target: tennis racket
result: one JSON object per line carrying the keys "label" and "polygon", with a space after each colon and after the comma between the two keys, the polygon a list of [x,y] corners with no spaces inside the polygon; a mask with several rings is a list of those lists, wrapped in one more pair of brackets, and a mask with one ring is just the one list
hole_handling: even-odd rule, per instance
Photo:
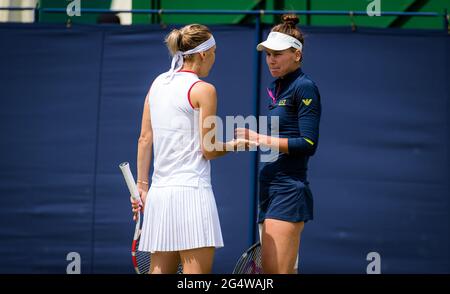
{"label": "tennis racket", "polygon": [[261,253],[261,248],[260,241],[254,244],[245,252],[242,255],[239,259],[233,271],[233,274],[262,274]]}
{"label": "tennis racket", "polygon": [[[150,252],[138,251],[141,232],[141,212],[137,213],[135,230],[131,249],[131,253],[133,265],[135,270],[137,274],[145,274],[149,273],[150,265]],[[119,165],[124,177],[130,193],[133,199],[140,201],[139,193],[129,166],[129,162],[124,162]]]}
{"label": "tennis racket", "polygon": [[[135,230],[133,238],[131,250],[132,262],[135,270],[137,274],[148,274],[150,269],[151,261],[151,256],[150,252],[138,250],[139,246],[140,239],[141,233],[141,212],[137,213]],[[135,200],[141,201],[140,198],[139,193],[129,166],[129,162],[122,162],[119,166],[122,172],[131,195]],[[183,270],[181,263],[178,266],[177,274],[182,274]]]}

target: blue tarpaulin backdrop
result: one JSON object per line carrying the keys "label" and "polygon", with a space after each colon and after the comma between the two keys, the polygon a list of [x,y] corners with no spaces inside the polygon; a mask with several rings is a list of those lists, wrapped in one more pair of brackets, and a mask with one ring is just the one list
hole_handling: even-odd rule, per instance
{"label": "blue tarpaulin backdrop", "polygon": [[[18,25],[2,24],[0,31],[0,273],[66,273],[68,252],[78,252],[81,257],[81,273],[133,273],[130,255],[130,244],[134,228],[131,215],[127,188],[118,167],[121,162],[129,160],[135,172],[137,143],[144,99],[150,85],[157,74],[168,69],[171,61],[162,40],[169,30],[154,26],[115,27],[105,26]],[[319,85],[323,109],[319,149],[310,162],[310,180],[315,200],[315,220],[308,223],[302,236],[300,270],[304,273],[366,273],[369,251],[381,254],[381,273],[450,273],[450,178],[449,131],[450,91],[450,38],[443,33],[430,31],[362,30],[351,32],[347,29],[307,28],[303,69]],[[216,252],[214,273],[230,273],[240,255],[250,244],[249,234],[251,230],[252,153],[236,153],[212,162],[212,179],[226,246]],[[255,39],[253,27],[222,26],[212,27],[218,46],[215,66],[206,80],[215,84],[218,92],[218,112],[221,117],[253,114],[253,96]],[[271,80],[262,56],[260,107],[262,116],[266,112],[268,99],[264,88]]]}

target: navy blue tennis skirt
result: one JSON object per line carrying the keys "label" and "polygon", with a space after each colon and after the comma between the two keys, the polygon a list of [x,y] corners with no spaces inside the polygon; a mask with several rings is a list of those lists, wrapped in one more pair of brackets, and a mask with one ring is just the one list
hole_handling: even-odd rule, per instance
{"label": "navy blue tennis skirt", "polygon": [[259,209],[258,222],[261,223],[267,218],[272,219],[276,219],[291,222],[298,222],[302,221],[306,222],[313,219],[313,199],[311,191],[308,185],[299,180],[291,178],[282,178],[284,179],[274,180],[267,182],[260,181],[259,202]]}

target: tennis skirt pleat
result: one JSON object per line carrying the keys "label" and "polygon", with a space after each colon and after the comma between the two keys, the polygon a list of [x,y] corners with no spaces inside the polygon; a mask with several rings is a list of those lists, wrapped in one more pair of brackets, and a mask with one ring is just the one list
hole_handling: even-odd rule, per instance
{"label": "tennis skirt pleat", "polygon": [[152,252],[161,251],[175,251],[206,247],[223,247],[223,242],[217,208],[213,192],[211,187],[192,187],[178,186],[156,187],[151,186],[147,196],[144,214],[144,218],[139,246],[139,250]]}

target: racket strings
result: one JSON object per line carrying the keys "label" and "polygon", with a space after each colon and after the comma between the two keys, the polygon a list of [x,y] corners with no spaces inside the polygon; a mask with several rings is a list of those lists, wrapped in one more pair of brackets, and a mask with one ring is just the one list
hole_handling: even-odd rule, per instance
{"label": "racket strings", "polygon": [[147,274],[149,273],[151,260],[149,252],[143,251],[138,250],[140,238],[139,237],[136,243],[135,254],[138,269],[140,274]]}
{"label": "racket strings", "polygon": [[[136,243],[136,247],[135,255],[138,269],[140,274],[148,274],[150,270],[151,262],[151,256],[150,252],[144,251],[139,251],[137,248],[139,248],[139,238]],[[183,272],[183,268],[181,263],[179,263],[177,271],[177,274],[182,274]]]}
{"label": "racket strings", "polygon": [[248,251],[243,254],[239,260],[232,274],[262,274],[261,253],[261,247],[259,242],[251,247]]}
{"label": "racket strings", "polygon": [[148,274],[150,269],[150,264],[151,262],[150,255],[148,252],[140,251],[136,251],[136,259],[138,267],[140,274]]}

